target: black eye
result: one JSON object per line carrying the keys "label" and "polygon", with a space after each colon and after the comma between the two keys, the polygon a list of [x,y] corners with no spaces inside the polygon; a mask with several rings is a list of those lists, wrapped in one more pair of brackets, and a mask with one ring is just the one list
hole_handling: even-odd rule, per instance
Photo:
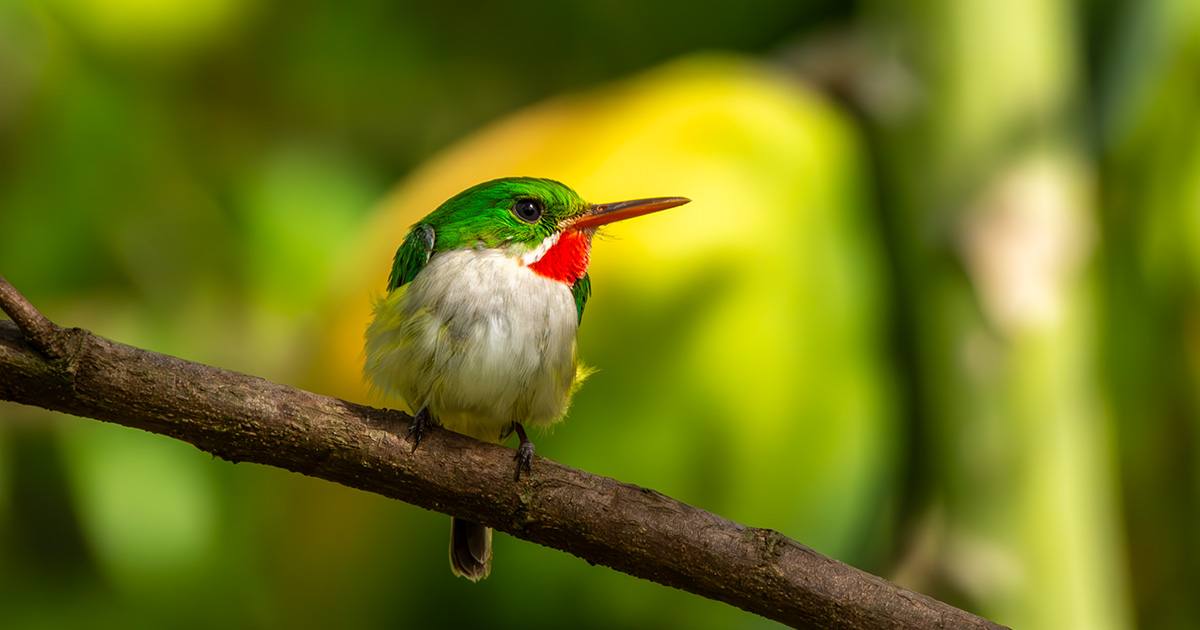
{"label": "black eye", "polygon": [[537,222],[543,214],[543,207],[541,202],[535,199],[518,199],[512,207],[512,212],[519,218],[524,221],[531,223]]}

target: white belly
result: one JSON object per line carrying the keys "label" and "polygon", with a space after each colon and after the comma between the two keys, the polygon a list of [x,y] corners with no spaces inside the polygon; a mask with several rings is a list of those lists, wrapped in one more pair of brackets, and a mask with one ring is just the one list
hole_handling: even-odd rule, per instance
{"label": "white belly", "polygon": [[403,397],[414,412],[426,406],[447,428],[493,442],[513,420],[531,426],[548,425],[564,416],[576,379],[575,339],[578,313],[569,286],[540,276],[497,250],[459,250],[435,255],[412,283],[390,294],[376,305],[375,317],[366,334],[366,376],[381,390]]}

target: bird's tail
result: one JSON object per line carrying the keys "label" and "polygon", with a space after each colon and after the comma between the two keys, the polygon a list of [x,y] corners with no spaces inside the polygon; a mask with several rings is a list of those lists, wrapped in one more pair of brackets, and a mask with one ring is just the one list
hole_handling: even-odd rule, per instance
{"label": "bird's tail", "polygon": [[487,578],[490,572],[492,556],[492,529],[470,521],[452,517],[451,525],[450,558],[451,569],[454,575],[462,577],[474,582]]}

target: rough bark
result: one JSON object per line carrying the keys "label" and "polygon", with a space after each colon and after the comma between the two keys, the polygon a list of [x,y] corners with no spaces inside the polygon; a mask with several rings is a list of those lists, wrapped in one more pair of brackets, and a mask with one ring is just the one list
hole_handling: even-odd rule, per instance
{"label": "rough bark", "polygon": [[427,434],[415,452],[404,434],[410,416],[397,411],[377,409],[297,389],[258,378],[120,344],[79,329],[62,329],[49,322],[0,276],[0,305],[18,325],[0,321],[0,399],[138,428],[182,440],[224,459],[269,465],[372,492],[429,509],[483,523],[514,536],[568,552],[590,562],[730,604],[792,626],[830,628],[998,628],[993,623],[821,555],[775,531],[744,526],[641,487],[578,470],[538,457],[531,473],[514,483],[512,450],[439,429]]}

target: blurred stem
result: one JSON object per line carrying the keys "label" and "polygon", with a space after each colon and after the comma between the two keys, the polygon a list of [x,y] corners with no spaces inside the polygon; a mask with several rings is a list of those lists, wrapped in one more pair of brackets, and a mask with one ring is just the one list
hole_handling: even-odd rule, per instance
{"label": "blurred stem", "polygon": [[1200,512],[1200,397],[1200,225],[1200,83],[1200,5],[1191,0],[1129,3],[1119,17],[1120,43],[1101,59],[1105,80],[1101,130],[1103,219],[1107,247],[1105,264],[1108,315],[1106,366],[1119,428],[1126,521],[1139,623],[1148,628],[1190,628],[1200,616],[1200,603],[1189,585],[1200,583]]}
{"label": "blurred stem", "polygon": [[1120,628],[1128,625],[1108,431],[1093,366],[1096,314],[1088,268],[1094,241],[1094,220],[1078,129],[1072,126],[1079,72],[1071,52],[1075,38],[1073,6],[1063,0],[998,3],[943,0],[922,3],[878,2],[872,26],[913,75],[909,97],[867,107],[883,158],[881,178],[902,285],[909,292],[898,301],[912,327],[920,392],[913,466],[925,466],[941,540],[936,551],[936,577],[943,592],[960,593],[1008,624],[1026,628]]}
{"label": "blurred stem", "polygon": [[[7,480],[11,487],[10,503],[0,516],[8,516],[8,527],[0,526],[0,548],[9,548],[0,567],[7,576],[27,575],[61,583],[95,570],[62,467],[62,454],[54,433],[19,424],[8,435],[7,449],[11,454],[11,477]],[[22,593],[31,588],[29,584],[5,583],[0,579],[4,591]],[[7,413],[9,419],[18,414]]]}

